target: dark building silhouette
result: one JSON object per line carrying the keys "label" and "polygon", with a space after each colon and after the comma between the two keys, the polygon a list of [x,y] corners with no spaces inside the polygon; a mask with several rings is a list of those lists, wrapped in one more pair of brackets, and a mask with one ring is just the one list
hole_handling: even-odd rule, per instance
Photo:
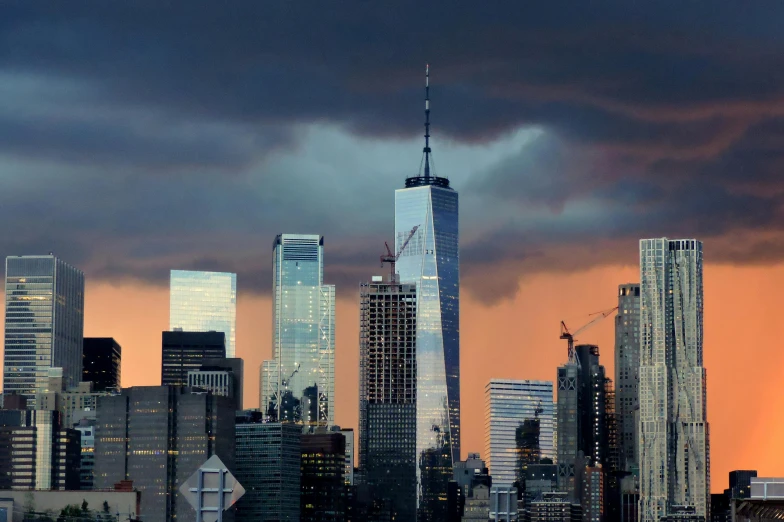
{"label": "dark building silhouette", "polygon": [[161,385],[166,386],[188,386],[188,371],[199,370],[205,359],[226,358],[225,337],[225,332],[202,332],[164,331],[162,335],[162,356]]}
{"label": "dark building silhouette", "polygon": [[525,419],[516,429],[515,435],[517,459],[517,466],[516,479],[519,484],[523,484],[526,478],[528,466],[539,463],[541,457],[540,442],[540,419],[537,417],[532,419]]}
{"label": "dark building silhouette", "polygon": [[750,490],[751,478],[757,477],[757,470],[734,470],[729,473],[729,499],[749,498],[750,494]]}
{"label": "dark building silhouette", "polygon": [[345,464],[345,436],[339,432],[328,432],[322,428],[313,433],[301,434],[300,517],[301,522],[345,522],[346,505]]}
{"label": "dark building silhouette", "polygon": [[0,410],[0,489],[19,490],[78,490],[80,486],[80,435],[78,431],[61,427],[59,412],[46,410]]}
{"label": "dark building silhouette", "polygon": [[93,382],[93,391],[102,392],[113,390],[119,390],[121,386],[121,346],[112,338],[84,338],[83,343],[82,368],[82,382]]}
{"label": "dark building silhouette", "polygon": [[[178,492],[178,488],[211,456],[217,455],[229,469],[234,469],[235,417],[232,401],[228,398],[185,387],[165,386],[123,388],[119,395],[99,397],[98,402],[96,425],[94,479],[95,489],[107,489],[124,480],[132,480],[135,487],[142,492],[141,508],[145,522],[171,522],[175,520],[194,520],[194,510]],[[224,520],[233,515],[231,511],[224,515]]]}
{"label": "dark building silhouette", "polygon": [[236,418],[235,476],[246,491],[245,495],[237,501],[236,510],[237,520],[247,522],[300,521],[300,496],[301,426],[291,423],[264,422],[263,414],[258,411],[241,412]]}
{"label": "dark building silhouette", "polygon": [[359,414],[360,466],[375,495],[389,499],[400,520],[414,520],[416,516],[417,483],[416,466],[416,388],[417,384],[416,341],[416,285],[374,281],[360,286],[360,410]]}

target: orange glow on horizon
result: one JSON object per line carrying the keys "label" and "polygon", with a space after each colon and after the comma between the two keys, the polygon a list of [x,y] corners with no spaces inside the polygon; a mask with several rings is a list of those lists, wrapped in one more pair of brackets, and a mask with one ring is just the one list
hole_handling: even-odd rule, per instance
{"label": "orange glow on horizon", "polygon": [[[710,423],[712,491],[722,491],[727,485],[727,473],[733,469],[758,469],[760,476],[780,476],[784,470],[784,454],[778,447],[784,432],[784,424],[775,413],[783,403],[781,370],[784,360],[776,327],[778,316],[777,296],[784,294],[784,265],[764,267],[705,266],[705,362],[708,378],[708,419]],[[591,313],[617,305],[617,284],[639,281],[636,267],[604,267],[578,273],[537,275],[524,282],[514,300],[488,305],[463,292],[461,308],[461,364],[462,454],[484,451],[484,386],[490,378],[537,379],[555,380],[556,367],[566,360],[566,344],[558,338],[560,321],[577,326]],[[161,332],[168,327],[168,288],[130,284],[87,283],[85,313],[85,336],[113,336],[123,347],[123,386],[160,384]],[[271,308],[269,298],[242,293],[242,281],[238,281],[237,354],[245,360],[245,407],[258,406],[258,367],[271,351]],[[337,302],[336,373],[336,421],[342,426],[356,428],[358,413],[358,297]],[[609,317],[579,336],[579,342],[597,343],[609,377],[613,377],[614,322]]]}

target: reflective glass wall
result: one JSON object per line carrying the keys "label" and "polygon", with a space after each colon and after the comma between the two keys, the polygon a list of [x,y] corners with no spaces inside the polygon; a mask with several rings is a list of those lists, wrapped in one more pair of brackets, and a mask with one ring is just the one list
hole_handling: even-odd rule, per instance
{"label": "reflective glass wall", "polygon": [[312,425],[334,425],[334,354],[335,286],[323,284],[323,238],[317,235],[282,234],[277,236],[273,248],[273,362],[267,361],[262,365],[262,393],[265,397],[262,403],[268,414],[282,420]]}
{"label": "reflective glass wall", "polygon": [[408,241],[396,264],[401,283],[416,283],[418,295],[417,320],[417,444],[419,499],[420,518],[437,518],[437,512],[446,497],[445,489],[452,472],[453,463],[460,459],[459,312],[458,196],[457,192],[448,187],[448,182],[442,178],[429,178],[444,182],[439,186],[429,184],[396,190],[395,218],[396,252]]}
{"label": "reflective glass wall", "polygon": [[84,290],[84,274],[53,255],[45,256],[10,256],[6,258],[6,295],[4,376],[3,383],[4,393],[19,393],[27,398],[29,407],[35,407],[35,393],[45,391],[48,386],[48,370],[52,367],[62,368],[66,386],[75,387],[81,379],[82,361]]}
{"label": "reflective glass wall", "polygon": [[172,270],[170,273],[170,330],[180,329],[187,332],[200,332],[213,331],[226,333],[226,357],[235,358],[236,324],[236,273]]}

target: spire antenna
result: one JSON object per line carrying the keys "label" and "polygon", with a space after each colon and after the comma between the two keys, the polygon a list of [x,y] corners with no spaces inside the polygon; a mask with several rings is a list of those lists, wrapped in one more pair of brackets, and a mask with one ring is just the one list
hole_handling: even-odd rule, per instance
{"label": "spire antenna", "polygon": [[425,93],[425,147],[423,148],[424,158],[424,178],[430,178],[430,155],[431,149],[429,144],[430,132],[430,128],[429,85],[429,64],[426,64]]}

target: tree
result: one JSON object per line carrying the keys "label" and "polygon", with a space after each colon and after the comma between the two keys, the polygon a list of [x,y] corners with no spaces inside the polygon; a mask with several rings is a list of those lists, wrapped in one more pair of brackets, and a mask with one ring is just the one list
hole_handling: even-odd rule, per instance
{"label": "tree", "polygon": [[84,498],[81,506],[81,510],[83,514],[89,514],[88,503]]}

